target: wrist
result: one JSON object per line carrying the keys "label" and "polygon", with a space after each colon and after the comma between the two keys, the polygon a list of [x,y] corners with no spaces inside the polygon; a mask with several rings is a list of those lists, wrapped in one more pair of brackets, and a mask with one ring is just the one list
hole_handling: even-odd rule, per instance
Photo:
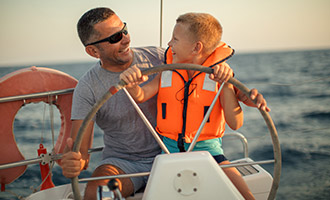
{"label": "wrist", "polygon": [[234,93],[236,98],[240,101],[242,100],[239,98],[240,92],[240,90],[234,86],[233,89],[234,87]]}

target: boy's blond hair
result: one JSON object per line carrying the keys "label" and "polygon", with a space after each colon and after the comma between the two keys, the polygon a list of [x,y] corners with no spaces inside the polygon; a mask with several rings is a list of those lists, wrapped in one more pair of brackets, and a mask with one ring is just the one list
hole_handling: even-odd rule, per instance
{"label": "boy's blond hair", "polygon": [[203,43],[205,52],[209,53],[214,51],[219,44],[221,40],[222,32],[222,27],[218,20],[216,18],[209,14],[205,13],[188,13],[181,15],[177,18],[176,22],[185,24],[189,26],[188,29],[191,33],[191,37],[195,38],[195,42],[200,41]]}

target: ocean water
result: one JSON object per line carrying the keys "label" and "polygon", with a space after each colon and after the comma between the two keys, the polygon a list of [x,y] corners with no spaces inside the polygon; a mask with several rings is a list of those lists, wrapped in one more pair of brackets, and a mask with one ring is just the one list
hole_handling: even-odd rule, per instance
{"label": "ocean water", "polygon": [[[242,54],[235,55],[228,62],[235,72],[235,77],[250,88],[257,88],[265,97],[271,110],[270,114],[277,128],[281,145],[282,155],[282,175],[276,199],[330,199],[330,64],[330,50],[314,50],[307,51]],[[51,107],[43,103],[25,105],[17,114],[14,124],[15,137],[21,151],[26,159],[35,158],[39,144],[41,140],[48,151],[52,149],[52,133],[50,128],[51,120]],[[254,161],[272,159],[273,153],[271,140],[266,125],[257,109],[242,105],[244,112],[244,126],[237,131],[247,136],[249,144],[249,155]],[[32,193],[32,190],[38,187],[40,183],[39,164],[29,166],[25,174],[12,183],[6,186],[6,190],[11,192],[0,192],[0,199],[18,199],[14,194],[24,197]],[[50,65],[40,65],[44,67],[54,68],[69,74],[78,79],[91,67],[93,63],[76,63],[74,64]],[[224,145],[225,154],[230,159],[236,159],[242,157],[242,148],[239,141],[228,138],[224,138]],[[57,185],[71,182],[63,176],[59,166],[55,165],[53,169],[53,182]],[[89,177],[100,157],[100,153],[94,153],[89,169],[83,172],[80,177]],[[103,146],[102,137],[102,131],[96,126],[93,147]],[[8,73],[27,66],[18,66],[16,67],[0,67],[0,78]],[[58,133],[60,125],[59,114],[54,107],[54,134]],[[274,169],[272,163],[262,166],[272,174]]]}

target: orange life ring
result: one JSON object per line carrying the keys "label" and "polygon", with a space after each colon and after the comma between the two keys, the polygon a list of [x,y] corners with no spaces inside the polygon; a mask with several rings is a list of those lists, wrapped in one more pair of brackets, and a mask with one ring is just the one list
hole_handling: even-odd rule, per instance
{"label": "orange life ring", "polygon": [[[30,99],[13,101],[0,103],[0,120],[1,124],[0,135],[0,150],[1,154],[0,159],[0,164],[10,163],[20,161],[25,159],[19,150],[17,146],[13,132],[13,122],[18,111],[24,104],[42,102],[49,103],[51,99],[58,108],[61,116],[61,125],[60,132],[57,138],[55,149],[56,153],[62,153],[66,143],[66,138],[70,136],[71,126],[71,115],[72,93],[66,93],[68,94],[57,95],[57,98],[53,97],[41,97]],[[77,80],[68,74],[52,69],[32,66],[34,67],[21,69],[6,75],[0,78],[0,98],[21,95],[53,91],[73,88],[77,85]],[[17,167],[0,170],[0,180],[3,190],[5,184],[9,184],[23,174],[26,170],[26,166],[21,166]]]}

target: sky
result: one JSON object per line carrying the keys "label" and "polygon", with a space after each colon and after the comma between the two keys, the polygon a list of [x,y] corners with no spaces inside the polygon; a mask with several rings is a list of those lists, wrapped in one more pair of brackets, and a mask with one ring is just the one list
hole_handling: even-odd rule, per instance
{"label": "sky", "polygon": [[113,9],[121,19],[127,23],[129,32],[131,36],[131,46],[158,46],[167,47],[167,43],[170,39],[176,18],[181,14],[189,12],[205,12],[213,15],[219,20],[223,27],[223,35],[222,40],[234,48],[239,53],[318,49],[330,49],[330,0],[230,0],[163,0],[163,11],[162,40],[160,40],[160,16],[161,0],[47,0],[0,0],[0,23],[1,27],[0,36],[0,66],[20,66],[54,64],[91,61],[96,60],[85,53],[84,49],[77,35],[76,26],[78,20],[85,12],[92,8],[103,6]]}

